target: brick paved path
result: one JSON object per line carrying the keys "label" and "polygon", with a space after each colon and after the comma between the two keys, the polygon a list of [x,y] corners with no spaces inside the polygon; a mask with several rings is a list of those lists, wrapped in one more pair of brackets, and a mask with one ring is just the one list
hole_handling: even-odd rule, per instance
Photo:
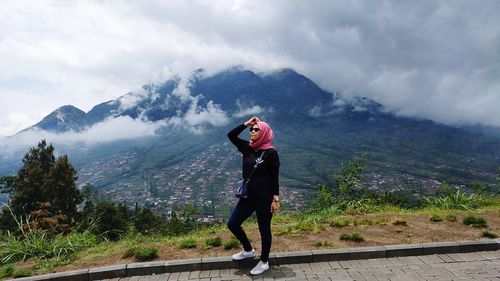
{"label": "brick paved path", "polygon": [[261,276],[253,277],[249,276],[249,270],[231,269],[170,273],[153,276],[142,276],[111,279],[107,281],[136,281],[171,280],[208,280],[212,281],[235,280],[365,280],[441,280],[495,280],[500,281],[500,251],[488,251],[471,253],[431,255],[375,259],[296,264],[277,266],[272,266],[270,270]]}

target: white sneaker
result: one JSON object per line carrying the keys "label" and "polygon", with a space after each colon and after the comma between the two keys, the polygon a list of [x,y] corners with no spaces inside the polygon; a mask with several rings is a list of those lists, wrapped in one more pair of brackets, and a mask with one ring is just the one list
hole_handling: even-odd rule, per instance
{"label": "white sneaker", "polygon": [[232,259],[237,261],[249,258],[254,258],[256,256],[255,251],[253,248],[251,251],[244,251],[244,250],[238,253],[232,255]]}
{"label": "white sneaker", "polygon": [[269,269],[269,264],[268,262],[264,263],[263,261],[259,261],[259,262],[250,272],[251,275],[256,275],[261,274],[267,270]]}

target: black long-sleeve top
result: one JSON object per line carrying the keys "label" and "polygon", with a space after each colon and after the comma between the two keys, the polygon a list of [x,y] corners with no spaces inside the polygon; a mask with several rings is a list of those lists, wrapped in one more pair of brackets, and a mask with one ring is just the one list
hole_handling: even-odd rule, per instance
{"label": "black long-sleeve top", "polygon": [[[248,186],[250,196],[254,195],[279,195],[279,182],[278,177],[280,164],[278,154],[275,149],[267,149],[264,155],[263,160],[264,162],[258,165],[253,174]],[[263,150],[255,150],[249,146],[249,141],[238,138],[238,135],[248,127],[243,124],[230,131],[227,136],[231,141],[243,155],[243,178],[247,179],[255,163],[255,160],[261,155]]]}

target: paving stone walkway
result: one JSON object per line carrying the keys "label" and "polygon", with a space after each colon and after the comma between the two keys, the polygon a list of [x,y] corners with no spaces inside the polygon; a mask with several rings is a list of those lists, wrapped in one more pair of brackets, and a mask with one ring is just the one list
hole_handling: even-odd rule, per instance
{"label": "paving stone walkway", "polygon": [[169,273],[158,275],[127,277],[123,278],[107,279],[107,281],[134,281],[179,280],[208,280],[212,281],[251,280],[369,280],[377,281],[382,280],[463,280],[495,280],[500,281],[500,250],[496,251],[430,255],[373,259],[294,264],[278,266],[273,266],[267,272],[260,276],[253,277],[249,275],[249,270],[235,269],[229,269],[183,272]]}

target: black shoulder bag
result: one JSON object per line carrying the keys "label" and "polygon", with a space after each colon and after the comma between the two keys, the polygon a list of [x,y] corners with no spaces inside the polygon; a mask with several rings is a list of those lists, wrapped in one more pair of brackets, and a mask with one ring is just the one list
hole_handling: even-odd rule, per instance
{"label": "black shoulder bag", "polygon": [[263,157],[265,153],[265,151],[263,151],[260,156],[261,157],[257,158],[255,163],[250,174],[247,179],[239,179],[236,183],[236,187],[235,196],[238,198],[248,198],[248,184],[257,166],[263,162]]}

